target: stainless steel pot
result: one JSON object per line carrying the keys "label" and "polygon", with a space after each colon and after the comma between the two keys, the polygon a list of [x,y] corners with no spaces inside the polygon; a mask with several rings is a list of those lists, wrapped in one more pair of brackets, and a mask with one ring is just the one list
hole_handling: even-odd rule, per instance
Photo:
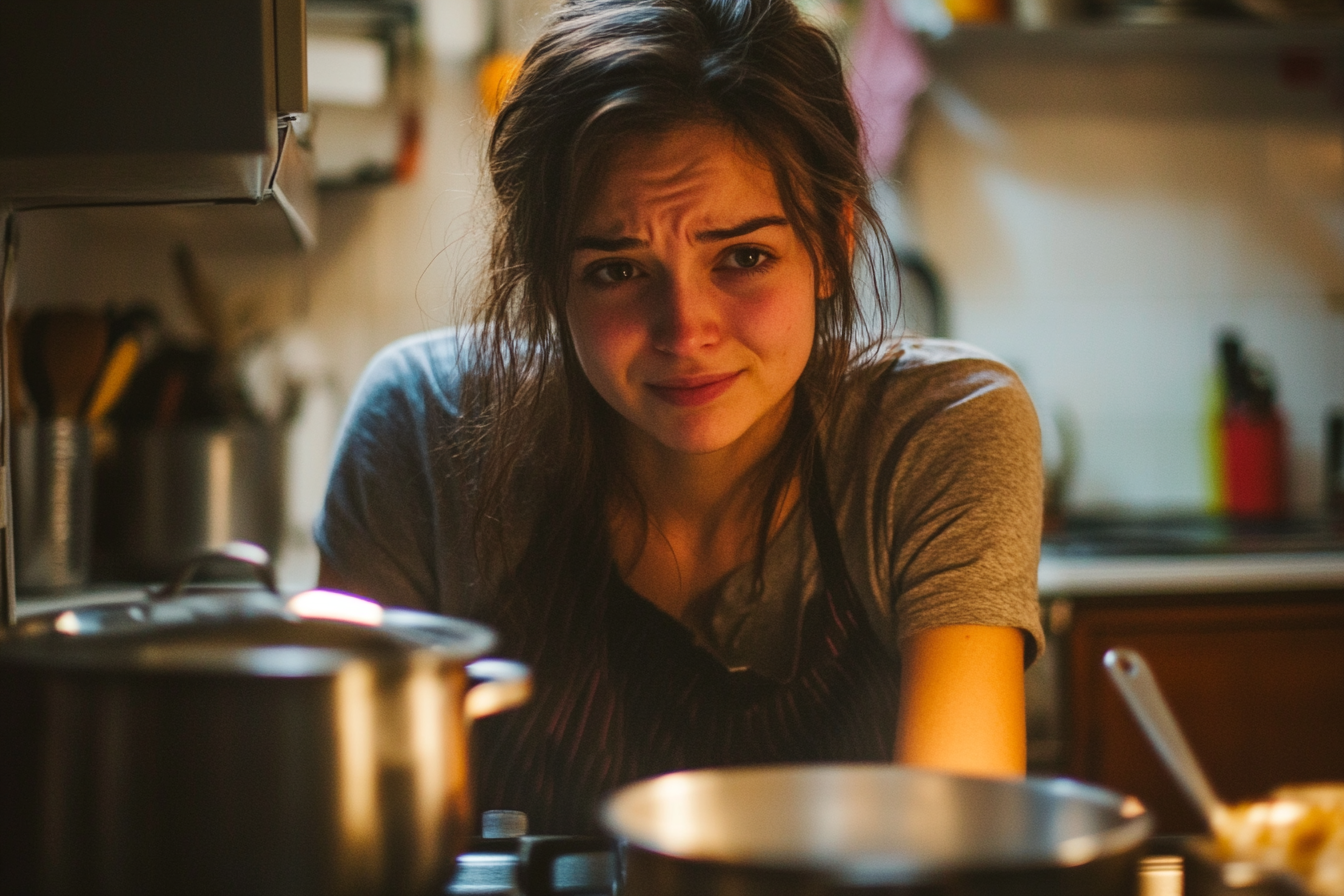
{"label": "stainless steel pot", "polygon": [[[474,822],[469,789],[468,728],[472,719],[521,703],[528,694],[528,670],[518,664],[478,659],[493,647],[494,634],[484,626],[426,613],[387,608],[349,595],[314,591],[283,599],[269,589],[223,586],[141,602],[73,610],[24,621],[0,637],[0,893],[99,894],[440,894]],[[237,545],[232,555],[259,560],[259,548]]]}
{"label": "stainless steel pot", "polygon": [[852,894],[1088,894],[1092,896],[1133,892],[1140,848],[1152,829],[1151,819],[1138,802],[1096,787],[1062,779],[1001,780],[963,777],[891,765],[850,764],[729,768],[676,773],[628,785],[609,798],[601,811],[605,827],[623,843],[623,891],[630,896]]}

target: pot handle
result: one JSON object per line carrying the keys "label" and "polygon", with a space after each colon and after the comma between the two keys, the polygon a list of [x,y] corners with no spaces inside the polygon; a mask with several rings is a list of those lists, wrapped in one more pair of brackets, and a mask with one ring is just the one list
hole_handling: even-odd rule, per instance
{"label": "pot handle", "polygon": [[464,713],[468,719],[476,719],[516,707],[526,702],[531,697],[531,670],[524,664],[513,661],[497,659],[481,659],[466,665],[468,677],[478,682],[468,689],[465,696]]}
{"label": "pot handle", "polygon": [[206,551],[193,557],[183,564],[176,576],[159,590],[150,592],[150,600],[158,600],[178,596],[196,574],[204,563],[216,560],[236,561],[249,567],[263,586],[272,592],[278,594],[275,574],[269,553],[259,545],[244,541],[231,541],[218,548]]}

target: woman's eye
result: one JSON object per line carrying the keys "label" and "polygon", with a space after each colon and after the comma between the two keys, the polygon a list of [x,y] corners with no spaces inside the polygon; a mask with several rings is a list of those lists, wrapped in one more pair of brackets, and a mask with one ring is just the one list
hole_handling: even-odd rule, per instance
{"label": "woman's eye", "polygon": [[587,277],[598,284],[608,285],[626,282],[635,278],[636,272],[634,265],[628,262],[610,262],[591,268]]}
{"label": "woman's eye", "polygon": [[742,269],[749,269],[759,267],[769,259],[768,255],[763,249],[748,247],[742,247],[731,250],[728,254],[727,259],[731,267]]}

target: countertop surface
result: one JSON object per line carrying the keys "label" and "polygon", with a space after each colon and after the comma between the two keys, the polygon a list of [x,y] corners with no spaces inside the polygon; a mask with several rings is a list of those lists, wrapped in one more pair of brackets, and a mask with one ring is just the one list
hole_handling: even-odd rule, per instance
{"label": "countertop surface", "polygon": [[1324,517],[1258,521],[1234,520],[1211,516],[1117,517],[1072,518],[1044,536],[1038,582],[1042,597],[1188,592],[1227,592],[1261,590],[1344,589],[1344,525]]}
{"label": "countertop surface", "polygon": [[[1339,589],[1344,598],[1344,526],[1340,522],[1315,518],[1268,521],[1235,521],[1207,516],[1132,517],[1074,517],[1044,535],[1038,578],[1039,593],[1046,599],[1130,594],[1205,593]],[[94,585],[77,594],[21,597],[18,607],[21,617],[82,604],[142,599],[147,592],[144,585]],[[311,586],[316,577],[315,551],[286,548],[276,564],[282,591],[291,592]]]}

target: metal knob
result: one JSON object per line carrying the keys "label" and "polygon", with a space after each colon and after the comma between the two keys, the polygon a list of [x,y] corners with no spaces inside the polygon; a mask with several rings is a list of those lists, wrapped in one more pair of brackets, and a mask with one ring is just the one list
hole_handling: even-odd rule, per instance
{"label": "metal knob", "polygon": [[528,822],[526,813],[514,810],[488,810],[482,813],[482,839],[499,839],[521,837],[527,834]]}

